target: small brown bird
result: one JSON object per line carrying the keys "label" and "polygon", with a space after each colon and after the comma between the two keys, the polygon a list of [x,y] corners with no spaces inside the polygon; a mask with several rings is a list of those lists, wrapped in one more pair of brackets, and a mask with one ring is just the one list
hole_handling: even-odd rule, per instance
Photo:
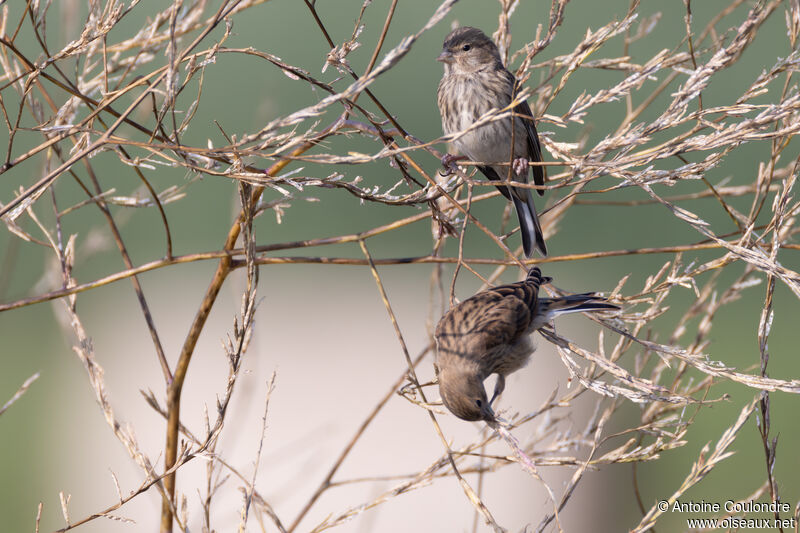
{"label": "small brown bird", "polygon": [[[493,109],[501,109],[509,105],[518,90],[516,79],[504,66],[495,43],[479,29],[462,26],[449,34],[437,59],[444,63],[444,74],[438,86],[438,102],[444,134],[448,135],[467,129],[481,116]],[[441,161],[448,169],[456,159],[468,158],[480,162],[512,162],[510,180],[522,183],[528,183],[529,161],[542,161],[540,145],[531,110],[527,102],[522,102],[513,108],[514,116],[488,123],[465,134],[452,142],[462,156],[456,157],[448,154]],[[530,189],[497,185],[500,192],[514,203],[519,222],[524,252],[528,258],[532,255],[533,242],[543,255],[548,254]],[[477,167],[490,181],[505,181],[509,180],[509,166],[486,165]],[[545,166],[533,166],[534,184],[544,185],[546,177]]]}
{"label": "small brown bird", "polygon": [[[441,398],[445,406],[457,417],[469,421],[482,420],[491,421],[495,419],[491,404],[505,388],[505,377],[523,367],[534,350],[530,335],[558,315],[575,312],[615,310],[620,308],[593,293],[576,294],[557,298],[538,298],[538,291],[540,286],[552,280],[542,276],[539,267],[532,267],[524,281],[495,287],[479,293],[450,309],[439,322],[434,333],[437,346],[436,368]],[[492,374],[498,375],[492,398],[488,401],[483,381]]]}

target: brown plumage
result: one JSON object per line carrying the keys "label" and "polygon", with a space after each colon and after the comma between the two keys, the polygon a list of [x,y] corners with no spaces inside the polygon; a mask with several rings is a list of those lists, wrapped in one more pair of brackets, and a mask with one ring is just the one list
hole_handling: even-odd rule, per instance
{"label": "brown plumage", "polygon": [[[494,420],[491,404],[505,387],[505,377],[523,367],[534,350],[530,335],[558,315],[573,312],[613,310],[620,309],[594,293],[585,293],[556,298],[538,298],[539,286],[549,282],[550,278],[543,277],[538,267],[532,267],[524,281],[491,288],[475,295],[450,309],[440,320],[434,334],[437,346],[436,366],[441,397],[445,406],[456,416],[465,420]],[[492,374],[498,375],[492,399],[488,400],[482,381]]]}
{"label": "brown plumage", "polygon": [[[444,133],[449,135],[467,129],[481,116],[495,108],[503,108],[509,105],[518,89],[514,76],[504,67],[495,43],[478,28],[462,27],[450,33],[445,40],[442,53],[436,58],[444,64],[444,74],[439,84],[437,97]],[[540,145],[531,110],[526,101],[514,107],[514,117],[490,122],[454,140],[453,144],[462,155],[474,161],[489,162],[511,162],[512,166],[493,165],[479,166],[479,170],[491,181],[507,181],[509,177],[513,181],[527,183],[529,172],[528,161],[542,161]],[[548,254],[530,189],[497,185],[504,197],[513,201],[518,216],[525,255],[530,257],[534,244],[544,256]],[[535,166],[532,171],[535,185],[544,185],[546,177],[545,167]],[[442,163],[451,164],[454,158],[446,156]],[[514,149],[512,155],[512,120]]]}

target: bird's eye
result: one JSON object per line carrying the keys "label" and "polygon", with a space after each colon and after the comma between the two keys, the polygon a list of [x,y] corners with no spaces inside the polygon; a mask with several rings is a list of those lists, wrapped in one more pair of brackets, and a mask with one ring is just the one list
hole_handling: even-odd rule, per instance
{"label": "bird's eye", "polygon": [[482,406],[482,401],[479,399],[477,399],[476,402],[477,407],[481,408]]}
{"label": "bird's eye", "polygon": [[463,51],[469,51],[471,49],[471,45],[469,44],[464,44],[462,48]]}

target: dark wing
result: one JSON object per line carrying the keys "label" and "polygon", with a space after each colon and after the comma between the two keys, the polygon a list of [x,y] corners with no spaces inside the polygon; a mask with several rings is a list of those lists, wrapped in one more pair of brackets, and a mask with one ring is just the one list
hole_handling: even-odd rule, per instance
{"label": "dark wing", "polygon": [[[477,166],[478,170],[482,173],[491,181],[507,181],[502,179],[492,167],[486,166]],[[508,187],[500,185],[496,185],[497,188],[507,199],[512,200]],[[520,192],[519,188],[517,191]]]}
{"label": "dark wing", "polygon": [[[517,214],[524,252],[527,257],[531,257],[533,242],[543,255],[548,255],[543,235],[531,194],[529,189],[514,187],[509,190],[508,186],[496,184],[497,189],[508,199],[513,201]],[[501,180],[494,168],[486,166],[479,166],[478,169],[490,180],[496,182]],[[544,191],[539,190],[540,194]],[[534,167],[541,169],[542,167]]]}
{"label": "dark wing", "polygon": [[474,307],[478,311],[472,319],[471,327],[473,332],[479,334],[474,337],[475,346],[470,348],[484,351],[500,345],[513,343],[521,336],[526,334],[534,318],[539,299],[538,295],[539,287],[551,279],[543,277],[538,267],[533,267],[525,280],[492,288],[480,293],[465,301],[461,305],[476,299]]}
{"label": "dark wing", "polygon": [[541,271],[538,267],[531,267],[525,280],[488,289],[485,293],[492,293],[497,294],[503,297],[514,297],[522,302],[533,312],[536,308],[538,300],[538,293],[540,286],[551,281],[551,278],[542,276]]}
{"label": "dark wing", "polygon": [[451,309],[440,321],[437,325],[435,333],[438,349],[438,356],[456,356],[472,358],[479,358],[492,348],[496,346],[514,343],[520,336],[526,334],[534,318],[539,301],[538,292],[540,285],[548,282],[550,278],[543,277],[538,267],[533,267],[524,281],[498,286],[479,293]]}
{"label": "dark wing", "polygon": [[469,354],[483,355],[488,351],[497,346],[512,344],[522,335],[526,332],[532,317],[531,309],[523,301],[511,294],[505,295],[489,290],[479,294],[470,299],[476,299],[478,312],[470,320],[471,324],[470,333],[466,347]]}
{"label": "dark wing", "polygon": [[512,344],[526,331],[534,314],[523,301],[513,296],[506,296],[490,291],[484,291],[466,300],[450,310],[438,323],[435,333],[437,348],[437,362],[455,357],[463,358],[479,362],[489,350],[497,346]]}
{"label": "dark wing", "polygon": [[[518,115],[515,119],[523,121],[527,134],[528,159],[535,162],[541,162],[542,158],[540,145],[536,128],[531,109],[526,100],[514,107],[514,112]],[[536,185],[544,185],[546,178],[546,171],[544,166],[533,166],[533,180]],[[539,196],[544,194],[544,190],[538,189]]]}
{"label": "dark wing", "polygon": [[[527,157],[530,161],[541,162],[542,158],[540,145],[533,115],[529,105],[527,101],[523,101],[514,108],[515,120],[522,120],[527,134],[527,144],[528,152]],[[537,185],[544,185],[546,177],[545,167],[541,166],[533,166],[533,173],[534,183]],[[504,71],[514,87],[514,96],[516,96],[519,90],[519,85],[514,76],[506,68]],[[538,189],[539,195],[544,195],[544,190]]]}

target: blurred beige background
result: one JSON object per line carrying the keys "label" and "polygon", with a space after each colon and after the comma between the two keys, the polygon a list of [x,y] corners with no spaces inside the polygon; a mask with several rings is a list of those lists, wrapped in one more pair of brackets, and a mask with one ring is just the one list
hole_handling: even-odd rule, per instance
{"label": "blurred beige background", "polygon": [[[277,372],[256,486],[286,523],[292,520],[373,407],[407,366],[368,269],[336,269],[336,283],[323,283],[325,267],[278,267],[262,271],[259,311],[254,339],[245,361],[217,452],[246,475],[251,475],[260,437],[267,378]],[[44,494],[46,523],[57,525],[60,515],[57,491],[71,493],[71,515],[79,518],[115,501],[111,468],[124,489],[141,483],[141,474],[109,431],[86,386],[82,368],[69,359],[58,383],[58,400],[48,407],[48,438],[58,449],[49,449],[37,490]],[[98,332],[93,339],[118,416],[134,427],[141,447],[154,458],[163,446],[163,423],[142,401],[139,388],[160,382],[160,369],[142,353],[149,351],[141,326],[122,331],[101,305],[84,311],[87,329]],[[356,445],[335,480],[416,473],[441,456],[444,451],[426,413],[396,394]],[[453,477],[447,477],[398,497],[339,527],[343,531],[446,531],[471,529],[474,511]],[[220,300],[192,365],[182,403],[183,423],[201,433],[205,406],[213,417],[216,398],[224,390],[228,364],[217,345],[231,327],[231,310],[238,308],[241,280],[233,280]],[[552,507],[540,485],[513,465],[486,476],[483,491],[488,505],[500,524],[535,525]],[[541,346],[530,366],[510,378],[501,406],[530,412],[540,406],[555,388],[565,389],[567,375],[550,346]],[[383,270],[390,297],[412,356],[425,346],[425,313],[420,312],[419,299],[428,288],[412,283],[395,268]],[[587,516],[600,517],[611,532],[617,528],[614,510],[622,507],[621,496],[601,489],[619,475],[611,471],[590,475],[571,504],[586,512],[562,514],[562,522],[570,531],[588,528]],[[328,515],[371,500],[403,481],[363,482],[328,490],[309,514],[299,530],[308,530]],[[213,502],[213,525],[221,532],[236,528],[242,503],[238,480],[230,479]],[[161,500],[153,490],[114,514],[137,520],[135,530],[156,530]],[[195,487],[205,487],[206,461],[197,459],[182,469],[178,489],[188,490],[190,524],[199,527],[201,515]],[[172,297],[155,283],[153,303],[162,317],[190,317],[195,304]],[[440,422],[454,448],[470,443],[481,426],[441,415]],[[177,352],[186,320],[165,318],[165,346]],[[541,467],[542,474],[556,491],[573,474],[573,469]],[[103,520],[85,527],[90,531],[126,531],[132,526]],[[589,337],[587,322],[567,321],[562,333]],[[207,280],[195,275],[182,282],[182,289],[198,292]],[[418,367],[421,380],[433,377],[430,356]],[[578,428],[587,415],[577,410],[571,416]],[[521,439],[540,427],[528,425],[518,431]],[[504,444],[488,449],[501,454],[509,453]],[[430,399],[438,399],[438,390],[429,387]],[[299,276],[286,283],[291,269]],[[249,529],[259,530],[252,517]]]}

